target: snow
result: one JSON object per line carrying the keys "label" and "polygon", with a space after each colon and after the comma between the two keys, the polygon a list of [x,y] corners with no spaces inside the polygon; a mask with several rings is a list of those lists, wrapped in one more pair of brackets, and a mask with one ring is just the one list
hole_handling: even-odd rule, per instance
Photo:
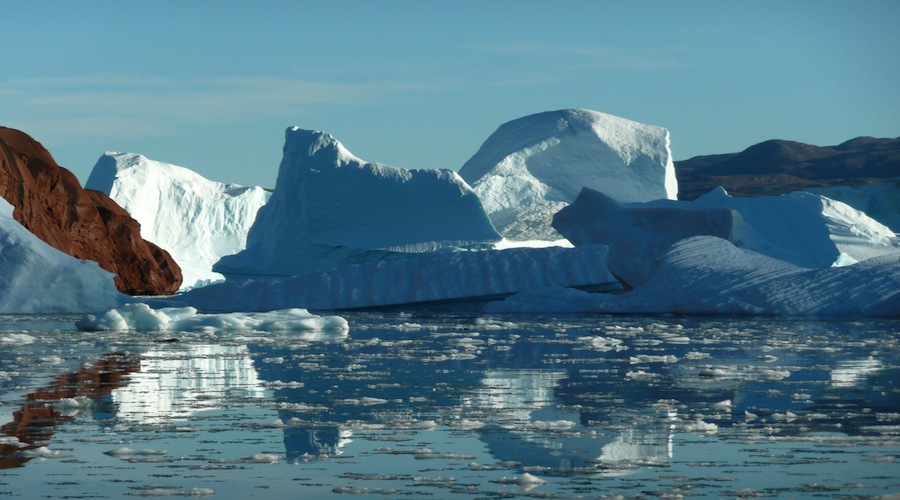
{"label": "snow", "polygon": [[879,182],[871,185],[853,188],[848,186],[817,188],[807,188],[805,191],[824,196],[847,204],[889,227],[895,232],[900,231],[900,177]]}
{"label": "snow", "polygon": [[488,304],[485,311],[494,313],[551,312],[726,314],[857,316],[900,316],[900,252],[873,258],[850,266],[813,269],[804,268],[736,246],[729,241],[711,236],[696,236],[678,241],[662,259],[659,269],[641,286],[621,295],[593,294],[567,289],[565,299],[557,298],[558,290],[531,291]]}
{"label": "snow", "polygon": [[567,109],[536,114],[514,120],[500,126],[484,143],[475,155],[462,166],[459,173],[475,190],[494,224],[505,237],[512,239],[560,239],[550,225],[552,214],[574,200],[584,186],[601,191],[619,202],[634,202],[677,198],[677,183],[669,143],[669,132],[664,128],[642,124],[619,117],[585,109]]}
{"label": "snow", "polygon": [[426,253],[410,259],[382,261],[314,272],[280,279],[229,281],[193,290],[170,299],[169,303],[186,304],[205,311],[259,311],[297,307],[319,310],[345,309],[472,299],[482,299],[515,293],[522,290],[552,286],[593,286],[607,290],[619,288],[618,282],[607,270],[605,264],[607,249],[604,245],[589,245],[576,248],[557,247]]}
{"label": "snow", "polygon": [[345,319],[337,316],[319,316],[311,314],[304,309],[297,308],[258,313],[199,314],[196,309],[191,307],[154,309],[143,303],[130,303],[118,308],[109,310],[101,314],[87,314],[75,324],[80,330],[91,331],[118,331],[122,330],[145,331],[243,331],[252,330],[273,332],[290,331],[335,330],[348,330],[348,324]]}
{"label": "snow", "polygon": [[900,251],[900,239],[888,228],[848,205],[808,193],[795,193],[779,196],[748,198],[734,198],[719,188],[694,201],[659,200],[645,203],[620,204],[601,193],[586,188],[574,203],[560,211],[554,218],[553,226],[575,244],[606,244],[610,246],[609,270],[631,286],[636,287],[650,279],[662,257],[675,242],[691,236],[709,235],[729,240],[736,245],[801,267],[816,268],[850,264],[878,256]]}
{"label": "snow", "polygon": [[229,277],[288,276],[351,264],[377,261],[387,258],[400,258],[410,254],[463,247],[489,246],[500,239],[485,213],[477,196],[458,174],[449,170],[406,170],[375,163],[366,163],[352,155],[342,144],[329,134],[293,127],[287,129],[283,156],[274,193],[269,203],[260,210],[248,237],[246,250],[220,260],[213,268]]}
{"label": "snow", "polygon": [[102,310],[118,306],[126,300],[126,296],[118,292],[114,284],[113,274],[101,269],[96,262],[76,259],[48,245],[36,237],[13,218],[13,207],[4,199],[0,197],[0,313],[19,313],[24,314],[47,313],[79,313]]}
{"label": "snow", "polygon": [[257,211],[269,200],[271,193],[260,187],[248,187],[211,181],[186,168],[152,160],[138,154],[107,152],[97,161],[86,184],[86,188],[98,190],[107,194],[140,223],[142,237],[168,251],[180,266],[184,277],[182,289],[187,289],[224,279],[222,275],[212,271],[212,265],[222,257],[236,253],[245,248],[247,233],[255,220]]}

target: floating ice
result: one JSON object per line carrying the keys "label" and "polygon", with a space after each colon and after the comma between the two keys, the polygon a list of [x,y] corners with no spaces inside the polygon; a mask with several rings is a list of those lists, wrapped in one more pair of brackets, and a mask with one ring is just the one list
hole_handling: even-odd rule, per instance
{"label": "floating ice", "polygon": [[280,459],[279,455],[263,453],[259,453],[241,458],[241,462],[245,463],[262,464],[268,464],[277,463]]}
{"label": "floating ice", "polygon": [[484,300],[535,288],[578,286],[598,287],[609,290],[620,288],[617,280],[605,268],[606,247],[598,245],[575,248],[558,247],[426,253],[413,258],[350,266],[279,279],[224,282],[189,291],[172,299],[173,303],[190,305],[205,311],[260,311],[293,307],[301,307],[313,310],[331,310],[457,300]]}
{"label": "floating ice", "polygon": [[856,187],[843,186],[808,188],[804,190],[819,195],[845,203],[875,219],[889,227],[895,232],[900,232],[900,177],[892,178],[871,185]]}
{"label": "floating ice", "polygon": [[611,272],[633,287],[638,287],[649,279],[665,254],[676,242],[694,236],[714,236],[728,240],[737,246],[802,267],[818,268],[850,264],[877,256],[900,252],[900,239],[891,230],[864,214],[842,203],[808,193],[793,193],[788,195],[752,198],[733,198],[720,188],[694,201],[661,200],[644,203],[620,204],[600,192],[585,188],[574,202],[554,216],[553,226],[576,245],[591,244],[605,244],[610,246],[609,268]]}
{"label": "floating ice", "polygon": [[268,201],[271,193],[260,187],[248,187],[211,181],[186,168],[155,161],[138,154],[107,152],[97,161],[84,187],[105,192],[141,224],[141,236],[167,250],[180,266],[183,276],[183,290],[223,279],[223,275],[212,272],[212,265],[224,256],[233,254],[245,248],[247,233],[255,220],[257,211]]}
{"label": "floating ice", "polygon": [[348,324],[345,319],[337,316],[319,316],[311,314],[304,309],[289,309],[260,313],[199,314],[194,307],[153,309],[145,303],[125,304],[119,309],[111,309],[99,315],[88,314],[75,323],[80,330],[92,331],[103,330],[167,331],[202,331],[206,330],[245,331],[249,330],[270,331],[348,330]]}
{"label": "floating ice", "polygon": [[[738,314],[853,316],[900,316],[900,252],[870,259],[851,266],[806,269],[747,250],[736,247],[726,240],[708,236],[699,236],[677,242],[663,258],[657,271],[642,286],[621,295],[597,294],[568,290],[564,294],[579,297],[573,301],[582,312],[635,313]],[[537,300],[527,292],[487,305],[488,312],[540,312],[545,311],[547,299]]]}
{"label": "floating ice", "polygon": [[528,489],[529,489],[547,482],[544,480],[527,472],[526,472],[519,476],[507,477],[505,476],[497,480],[491,481],[498,484],[503,484],[518,485]]}
{"label": "floating ice", "polygon": [[356,263],[379,261],[389,256],[399,258],[406,254],[473,246],[478,247],[489,246],[500,239],[485,213],[477,196],[456,172],[448,170],[406,170],[360,160],[329,134],[292,127],[286,131],[284,153],[272,199],[260,210],[247,238],[247,249],[235,255],[225,257],[213,267],[230,278],[288,276]]}
{"label": "floating ice", "polygon": [[35,337],[25,333],[8,333],[0,336],[0,343],[9,344],[21,345],[25,345],[33,343],[37,340]]}
{"label": "floating ice", "polygon": [[552,215],[564,205],[573,201],[584,186],[600,190],[621,202],[647,201],[663,198],[677,198],[677,182],[669,145],[669,132],[664,128],[646,125],[611,115],[584,109],[569,109],[535,114],[504,123],[486,140],[478,151],[458,172],[473,186],[494,224],[503,235],[511,239],[559,239],[559,235],[549,226]]}

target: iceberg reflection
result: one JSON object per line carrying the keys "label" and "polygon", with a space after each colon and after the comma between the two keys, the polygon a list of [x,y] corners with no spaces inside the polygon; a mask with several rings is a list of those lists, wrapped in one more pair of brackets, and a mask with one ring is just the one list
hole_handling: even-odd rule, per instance
{"label": "iceberg reflection", "polygon": [[836,366],[831,372],[831,385],[834,387],[852,387],[865,381],[867,377],[885,368],[883,363],[876,359],[870,358],[860,360],[855,360],[839,361]]}
{"label": "iceberg reflection", "polygon": [[158,346],[141,355],[140,370],[130,375],[128,385],[112,391],[112,398],[118,408],[118,417],[125,420],[146,424],[152,424],[185,419],[198,412],[223,408],[228,400],[265,397],[265,390],[258,377],[246,346],[213,345]]}

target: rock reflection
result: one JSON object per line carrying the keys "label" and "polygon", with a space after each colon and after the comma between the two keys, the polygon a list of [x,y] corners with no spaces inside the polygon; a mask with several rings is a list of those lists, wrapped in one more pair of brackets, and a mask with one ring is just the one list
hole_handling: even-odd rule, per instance
{"label": "rock reflection", "polygon": [[110,393],[128,383],[127,376],[140,368],[140,360],[133,355],[122,353],[111,353],[105,355],[93,365],[78,371],[60,375],[49,385],[26,395],[27,402],[20,409],[12,413],[13,421],[0,427],[0,434],[8,436],[0,442],[0,468],[20,467],[35,456],[41,456],[41,450],[51,441],[55,428],[63,423],[72,421],[80,411],[101,411]]}

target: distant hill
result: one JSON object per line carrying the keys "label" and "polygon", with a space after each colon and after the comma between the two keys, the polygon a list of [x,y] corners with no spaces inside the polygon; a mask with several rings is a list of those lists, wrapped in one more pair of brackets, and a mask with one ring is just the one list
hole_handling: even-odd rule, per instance
{"label": "distant hill", "polygon": [[770,140],[752,146],[739,153],[699,156],[687,160],[674,162],[679,186],[679,199],[693,200],[717,186],[723,186],[732,196],[752,196],[777,195],[813,187],[850,186],[854,187],[872,184],[881,180],[900,176],[900,139],[859,137],[835,146],[823,147],[785,140]]}

